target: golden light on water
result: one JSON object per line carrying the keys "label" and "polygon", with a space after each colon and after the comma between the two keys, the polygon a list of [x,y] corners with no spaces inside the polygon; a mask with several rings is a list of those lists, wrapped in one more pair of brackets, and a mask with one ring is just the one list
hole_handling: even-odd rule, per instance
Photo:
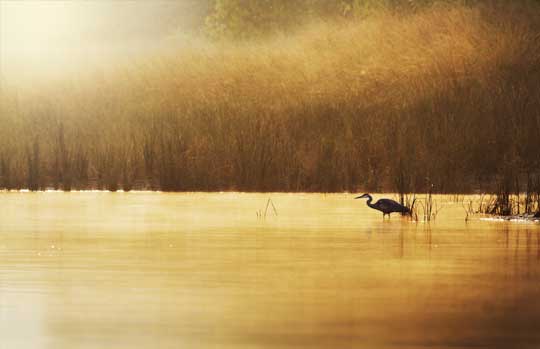
{"label": "golden light on water", "polygon": [[[353,199],[353,194],[245,193],[30,193],[0,192],[0,324],[1,348],[33,349],[38,348],[70,349],[75,348],[116,348],[118,342],[131,349],[162,348],[310,348],[319,349],[356,347],[377,349],[434,348],[509,348],[498,344],[499,338],[507,338],[507,343],[533,343],[510,348],[537,348],[540,305],[538,282],[540,275],[540,228],[537,224],[481,221],[476,217],[465,223],[463,207],[450,196],[437,195],[435,199],[446,207],[431,224],[419,224],[396,215],[383,221],[380,213]],[[255,211],[264,209],[270,196],[278,214],[258,218]],[[463,202],[476,198],[466,195]]]}

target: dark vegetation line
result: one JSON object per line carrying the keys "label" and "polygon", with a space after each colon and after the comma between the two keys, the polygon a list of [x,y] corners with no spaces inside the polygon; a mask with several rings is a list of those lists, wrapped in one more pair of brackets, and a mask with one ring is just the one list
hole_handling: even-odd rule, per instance
{"label": "dark vegetation line", "polygon": [[25,87],[3,80],[0,94],[0,189],[103,189],[110,190],[153,189],[167,191],[336,191],[459,192],[487,191],[508,194],[540,189],[540,6],[532,2],[491,3],[470,6],[438,5],[405,14],[387,11],[330,23],[309,25],[289,36],[284,35],[259,41],[211,43],[129,67],[119,67],[115,74]]}

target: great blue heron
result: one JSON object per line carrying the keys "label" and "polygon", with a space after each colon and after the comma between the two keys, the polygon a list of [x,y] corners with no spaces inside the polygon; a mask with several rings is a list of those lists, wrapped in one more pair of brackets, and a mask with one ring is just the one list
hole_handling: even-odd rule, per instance
{"label": "great blue heron", "polygon": [[371,195],[366,193],[354,199],[358,199],[367,198],[367,205],[371,208],[381,211],[383,214],[383,219],[388,214],[389,218],[391,213],[398,212],[404,214],[409,214],[411,213],[409,208],[403,205],[402,205],[395,201],[390,199],[379,199],[376,203],[372,203],[373,199]]}

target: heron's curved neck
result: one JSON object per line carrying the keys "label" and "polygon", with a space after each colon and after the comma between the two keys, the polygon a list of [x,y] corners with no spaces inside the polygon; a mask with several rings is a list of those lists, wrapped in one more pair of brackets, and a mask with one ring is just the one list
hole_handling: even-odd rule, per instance
{"label": "heron's curved neck", "polygon": [[367,204],[369,207],[373,207],[372,205],[372,201],[373,199],[371,195],[367,195]]}

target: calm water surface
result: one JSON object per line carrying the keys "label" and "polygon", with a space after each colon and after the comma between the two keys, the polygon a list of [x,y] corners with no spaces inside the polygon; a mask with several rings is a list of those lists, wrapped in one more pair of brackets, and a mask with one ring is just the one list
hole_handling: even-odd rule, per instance
{"label": "calm water surface", "polygon": [[[330,348],[540,348],[540,224],[484,221],[476,217],[465,223],[462,205],[451,202],[448,197],[436,197],[445,206],[432,224],[414,223],[395,215],[388,221],[351,195],[271,194],[53,193],[0,193],[0,348],[39,348],[62,349],[85,348]],[[257,211],[264,212],[269,196],[277,208],[277,217],[270,208],[265,219],[257,218]]]}

